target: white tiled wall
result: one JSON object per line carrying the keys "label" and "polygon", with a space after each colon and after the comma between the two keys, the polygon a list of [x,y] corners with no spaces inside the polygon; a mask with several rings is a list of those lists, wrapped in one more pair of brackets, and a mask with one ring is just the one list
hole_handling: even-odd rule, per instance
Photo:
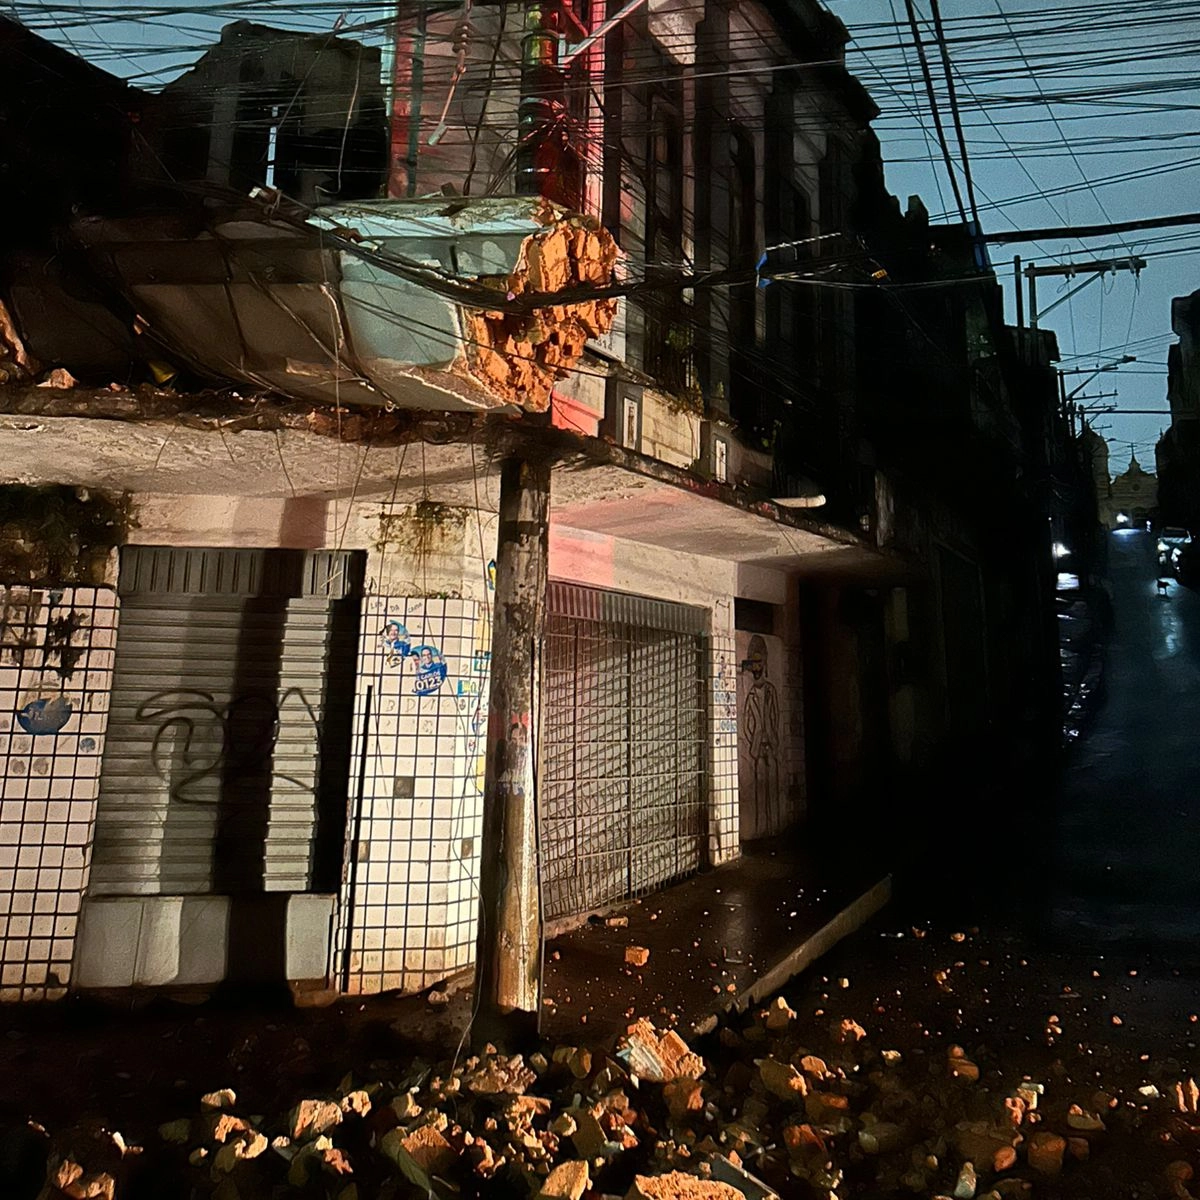
{"label": "white tiled wall", "polygon": [[79,909],[86,881],[111,683],[118,603],[112,590],[92,588],[8,588],[0,590],[0,1001],[59,998],[69,983]]}
{"label": "white tiled wall", "polygon": [[740,854],[738,768],[738,704],[737,695],[739,667],[732,624],[732,605],[726,601],[714,606],[711,643],[710,748],[710,861],[716,866],[732,860]]}
{"label": "white tiled wall", "polygon": [[[460,598],[390,598],[374,596],[365,599],[356,712],[351,811],[358,805],[358,769],[365,749],[366,761],[357,861],[352,864],[342,907],[339,955],[348,991],[365,993],[396,989],[419,990],[470,964],[474,955],[477,906],[478,855],[482,821],[482,769],[491,635],[487,606]],[[446,679],[434,692],[418,694],[417,654],[399,655],[383,643],[382,634],[389,621],[404,625],[412,647],[434,645],[445,661]],[[371,690],[370,717],[366,717],[367,688]]]}

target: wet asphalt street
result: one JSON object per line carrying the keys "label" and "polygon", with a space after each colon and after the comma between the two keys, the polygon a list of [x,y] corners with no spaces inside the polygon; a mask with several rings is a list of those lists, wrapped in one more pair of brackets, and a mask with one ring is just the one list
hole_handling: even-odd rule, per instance
{"label": "wet asphalt street", "polygon": [[1170,946],[1173,953],[1200,960],[1200,705],[1200,595],[1171,581],[1164,597],[1157,585],[1154,535],[1140,531],[1110,535],[1110,573],[1115,623],[1107,659],[1105,699],[1091,728],[1069,757],[1056,806],[1052,849],[1041,870],[1050,872],[1041,893],[1049,902],[1048,927],[1056,937],[1096,945]]}

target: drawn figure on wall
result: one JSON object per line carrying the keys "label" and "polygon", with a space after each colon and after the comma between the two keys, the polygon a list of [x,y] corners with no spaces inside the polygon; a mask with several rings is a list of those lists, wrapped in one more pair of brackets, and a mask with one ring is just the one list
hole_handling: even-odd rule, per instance
{"label": "drawn figure on wall", "polygon": [[405,626],[397,621],[389,620],[385,625],[380,637],[386,664],[390,667],[396,667],[402,664],[403,659],[413,653],[411,638]]}
{"label": "drawn figure on wall", "polygon": [[742,662],[741,668],[751,674],[752,683],[743,706],[742,735],[747,743],[752,766],[751,801],[756,817],[756,829],[777,831],[782,825],[782,800],[780,752],[781,744],[778,695],[776,687],[768,677],[768,657],[766,643],[759,634],[750,639],[747,659]]}
{"label": "drawn figure on wall", "polygon": [[417,668],[414,690],[417,695],[427,695],[438,691],[447,676],[447,668],[440,651],[435,646],[426,644],[412,648],[411,654],[416,658]]}

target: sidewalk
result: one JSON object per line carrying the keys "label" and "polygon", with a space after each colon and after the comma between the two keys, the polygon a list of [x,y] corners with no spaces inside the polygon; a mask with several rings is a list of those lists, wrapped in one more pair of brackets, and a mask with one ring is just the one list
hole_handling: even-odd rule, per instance
{"label": "sidewalk", "polygon": [[[471,1014],[471,991],[464,986],[436,1009],[422,996],[343,997],[328,1009],[296,1009],[272,996],[219,996],[197,1006],[147,996],[123,1009],[85,999],[0,1008],[0,1141],[6,1126],[22,1128],[27,1117],[58,1128],[91,1113],[132,1135],[144,1139],[162,1121],[193,1109],[198,1095],[232,1085],[254,1111],[277,1111],[306,1091],[321,1095],[349,1070],[357,1078],[403,1077],[416,1057],[451,1057],[464,1042]],[[752,848],[742,859],[624,907],[628,926],[588,925],[547,943],[543,1034],[572,1044],[604,1042],[627,1025],[631,1013],[676,1026],[686,1038],[725,1008],[754,1003],[787,981],[886,903],[890,882],[860,865],[813,861],[801,853]],[[645,968],[626,968],[623,953],[632,944],[651,951]]]}
{"label": "sidewalk", "polygon": [[[546,946],[544,1033],[552,1037],[597,1038],[622,1030],[633,1016],[648,1016],[660,1025],[675,1025],[685,1036],[713,1027],[716,1015],[732,1007],[744,1008],[768,996],[877,912],[890,898],[891,878],[862,864],[833,864],[796,848],[782,848],[751,845],[739,860],[625,906],[618,914],[628,925],[597,921],[550,940]],[[643,968],[625,964],[627,947],[644,947],[650,954]]]}

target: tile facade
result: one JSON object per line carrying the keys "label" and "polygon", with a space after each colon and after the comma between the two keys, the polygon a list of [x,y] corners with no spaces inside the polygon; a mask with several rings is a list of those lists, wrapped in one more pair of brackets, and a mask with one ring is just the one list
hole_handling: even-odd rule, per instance
{"label": "tile facade", "polygon": [[[482,808],[483,757],[491,635],[488,606],[457,598],[392,598],[373,596],[365,599],[360,649],[345,891],[341,908],[338,953],[341,983],[351,993],[422,989],[469,965],[474,957]],[[359,775],[366,757],[360,798]]]}
{"label": "tile facade", "polygon": [[69,985],[79,911],[86,884],[112,675],[117,616],[116,594],[106,588],[0,588],[0,1001],[51,999],[62,996]]}
{"label": "tile facade", "polygon": [[709,775],[710,779],[710,832],[709,859],[714,866],[734,860],[740,852],[739,803],[738,692],[739,664],[732,630],[717,629],[714,619],[714,631],[710,641],[711,674]]}
{"label": "tile facade", "polygon": [[[335,957],[338,983],[350,993],[422,990],[470,966],[474,958],[478,897],[478,869],[491,634],[489,605],[455,598],[390,598],[374,596],[364,599],[346,870]],[[716,865],[739,855],[737,711],[737,661],[730,603],[715,607],[710,641],[709,860]],[[445,677],[434,691],[420,691],[420,646],[436,647],[445,665]]]}
{"label": "tile facade", "polygon": [[[347,829],[346,867],[334,948],[335,984],[352,993],[420,990],[470,966],[475,951],[487,695],[491,637],[489,603],[454,597],[372,597],[363,599]],[[86,885],[111,684],[118,612],[115,594],[105,589],[8,589],[0,590],[0,931],[0,1000],[57,999],[70,987],[79,911]],[[711,610],[710,660],[708,860],[717,865],[739,854],[737,704],[738,661],[729,601],[718,601]]]}

